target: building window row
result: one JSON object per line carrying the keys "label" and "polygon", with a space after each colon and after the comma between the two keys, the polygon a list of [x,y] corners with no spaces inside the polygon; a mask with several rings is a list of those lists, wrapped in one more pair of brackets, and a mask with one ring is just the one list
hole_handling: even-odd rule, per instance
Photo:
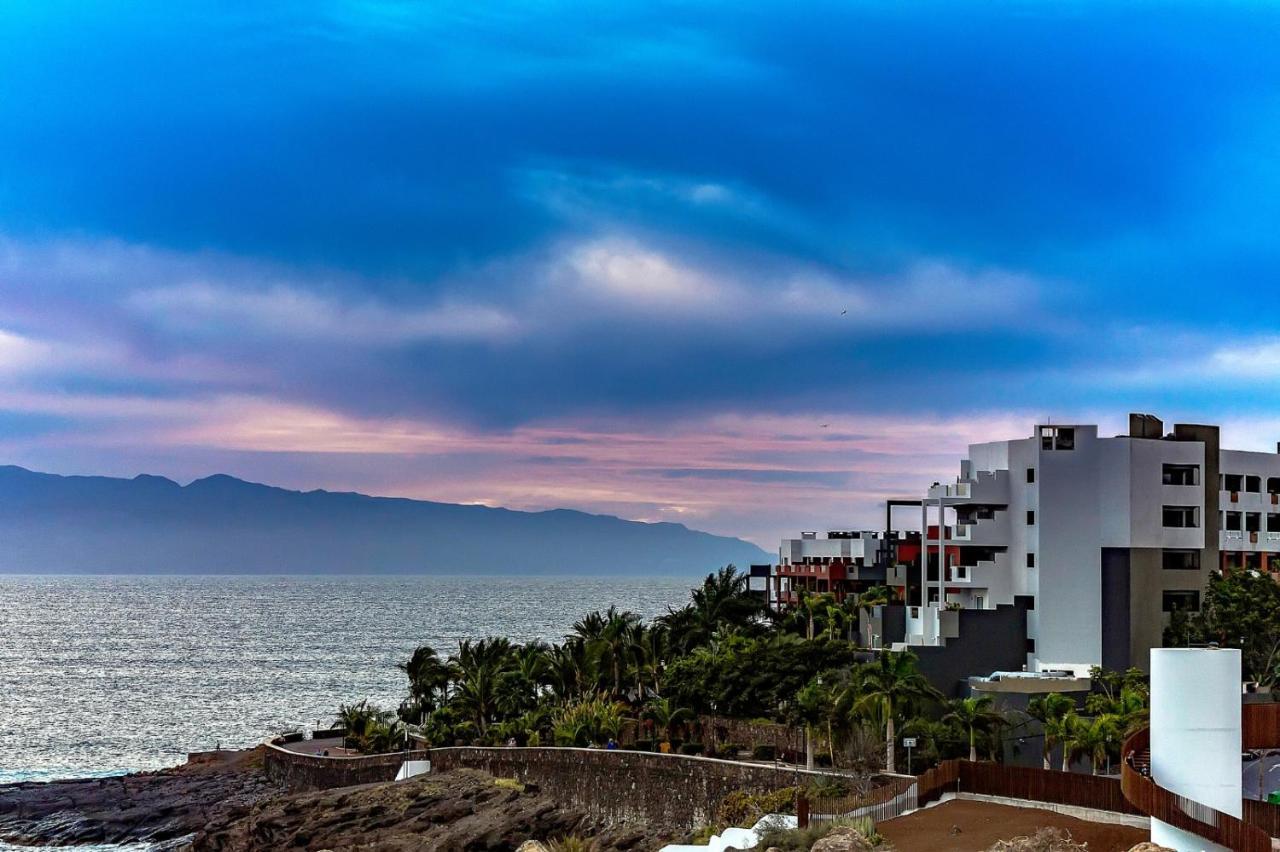
{"label": "building window row", "polygon": [[[1261,493],[1263,482],[1262,477],[1257,475],[1235,474],[1222,474],[1221,479],[1221,490],[1230,492]],[[1272,494],[1280,494],[1280,475],[1266,478],[1266,492]]]}
{"label": "building window row", "polygon": [[[1228,531],[1262,532],[1262,519],[1263,513],[1257,512],[1226,511],[1222,515],[1222,528]],[[1266,532],[1280,532],[1280,513],[1267,512],[1266,517]]]}

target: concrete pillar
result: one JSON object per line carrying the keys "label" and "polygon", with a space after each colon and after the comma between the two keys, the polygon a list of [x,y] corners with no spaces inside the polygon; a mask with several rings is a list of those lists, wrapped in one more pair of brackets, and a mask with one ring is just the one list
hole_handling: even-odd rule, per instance
{"label": "concrete pillar", "polygon": [[[1242,816],[1241,654],[1237,649],[1152,649],[1151,654],[1151,701],[1150,718],[1151,776],[1156,783],[1170,791],[1238,818]],[[1231,851],[1171,825],[1152,819],[1151,842],[1184,852],[1227,852]]]}

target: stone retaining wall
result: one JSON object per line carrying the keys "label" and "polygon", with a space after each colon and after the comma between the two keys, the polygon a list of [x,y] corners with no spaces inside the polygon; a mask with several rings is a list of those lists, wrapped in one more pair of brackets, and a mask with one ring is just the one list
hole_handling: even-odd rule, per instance
{"label": "stone retaining wall", "polygon": [[779,756],[786,754],[803,754],[805,746],[803,729],[765,721],[755,721],[703,715],[698,718],[702,733],[702,740],[707,747],[718,750],[728,744],[738,744],[750,749],[760,745],[773,746]]}
{"label": "stone retaining wall", "polygon": [[427,760],[431,752],[421,750],[355,757],[330,757],[300,754],[283,749],[271,743],[263,745],[265,771],[272,780],[282,782],[292,791],[304,791],[326,789],[394,780],[404,760]]}
{"label": "stone retaining wall", "polygon": [[431,750],[432,772],[466,768],[482,770],[497,777],[515,778],[525,784],[534,784],[559,803],[579,808],[606,824],[639,823],[684,830],[711,823],[720,801],[735,789],[757,794],[802,784],[831,774],[705,758],[632,751],[555,748],[500,748],[462,747]]}

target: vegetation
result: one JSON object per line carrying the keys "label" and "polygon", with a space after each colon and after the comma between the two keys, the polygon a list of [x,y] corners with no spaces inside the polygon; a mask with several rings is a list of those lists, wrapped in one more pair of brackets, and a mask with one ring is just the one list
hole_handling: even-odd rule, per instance
{"label": "vegetation", "polygon": [[868,817],[857,818],[843,818],[828,822],[816,822],[804,829],[797,828],[767,827],[763,828],[760,833],[761,838],[757,848],[763,849],[776,848],[782,852],[808,852],[819,840],[834,834],[855,831],[873,847],[878,847],[885,842],[875,829],[874,822]]}
{"label": "vegetation", "polygon": [[[408,696],[395,714],[363,703],[340,708],[351,745],[369,752],[401,748],[408,729],[433,744],[603,747],[613,739],[671,753],[700,754],[716,745],[721,756],[798,761],[801,757],[759,742],[717,743],[698,721],[708,715],[800,727],[807,733],[807,760],[863,774],[902,766],[901,737],[914,736],[913,771],[956,757],[999,759],[1006,737],[1022,738],[1019,728],[1034,719],[1044,728],[1042,759],[1047,769],[1055,749],[1063,748],[1063,769],[1074,758],[1090,758],[1097,772],[1116,759],[1124,737],[1146,722],[1147,686],[1142,672],[1093,672],[1094,690],[1082,703],[1058,694],[1037,697],[1017,719],[997,711],[986,697],[948,701],[925,680],[912,653],[859,648],[857,622],[871,608],[893,600],[885,587],[868,591],[860,600],[837,603],[831,595],[804,595],[802,605],[781,613],[769,611],[747,589],[747,577],[730,566],[708,576],[691,594],[689,603],[649,622],[617,607],[583,616],[560,643],[514,643],[498,637],[464,641],[446,658],[430,647],[419,647],[401,667],[409,680]],[[1229,608],[1223,604],[1206,617],[1221,620]],[[1233,593],[1219,589],[1219,598],[1233,600]]]}
{"label": "vegetation", "polygon": [[1174,612],[1164,637],[1165,646],[1182,647],[1194,644],[1216,643],[1220,646],[1241,649],[1243,676],[1266,686],[1280,685],[1280,584],[1268,573],[1249,570],[1236,570],[1226,574],[1212,572],[1200,611],[1194,614]]}
{"label": "vegetation", "polygon": [[717,822],[721,825],[749,828],[754,826],[760,819],[769,814],[790,814],[795,812],[795,800],[800,788],[788,787],[770,793],[756,794],[739,791],[730,792],[720,803]]}

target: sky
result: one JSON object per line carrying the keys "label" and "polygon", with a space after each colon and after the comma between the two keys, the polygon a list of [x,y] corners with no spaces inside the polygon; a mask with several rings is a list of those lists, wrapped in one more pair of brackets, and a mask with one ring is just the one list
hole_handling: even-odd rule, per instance
{"label": "sky", "polygon": [[639,2],[76,2],[7,2],[0,20],[0,462],[60,473],[164,474],[183,482],[219,471],[267,483],[535,509],[567,507],[744,536],[769,549],[786,533],[882,525],[882,501],[954,475],[968,442],[1029,436],[1036,421],[1095,423],[1118,432],[1129,410],[1223,425],[1226,445],[1274,450],[1280,426],[1280,6],[1262,3],[815,2],[811,4]]}

